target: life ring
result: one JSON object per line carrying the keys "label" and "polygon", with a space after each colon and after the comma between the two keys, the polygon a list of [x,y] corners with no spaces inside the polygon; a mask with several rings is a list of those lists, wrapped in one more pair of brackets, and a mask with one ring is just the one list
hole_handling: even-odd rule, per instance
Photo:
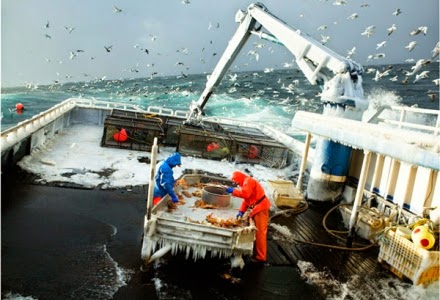
{"label": "life ring", "polygon": [[116,132],[113,136],[114,140],[117,142],[124,142],[128,139],[128,135],[125,129],[123,128],[118,132]]}

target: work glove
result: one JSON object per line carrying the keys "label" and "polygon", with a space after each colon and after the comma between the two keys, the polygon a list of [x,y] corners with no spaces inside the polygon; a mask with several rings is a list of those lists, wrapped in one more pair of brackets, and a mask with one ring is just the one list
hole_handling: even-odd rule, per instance
{"label": "work glove", "polygon": [[179,201],[178,197],[176,195],[172,195],[171,198],[172,202],[174,203],[178,203]]}
{"label": "work glove", "polygon": [[234,188],[230,187],[227,187],[226,190],[226,192],[231,193],[234,191]]}
{"label": "work glove", "polygon": [[242,217],[244,213],[240,211],[239,211],[236,217],[238,219]]}

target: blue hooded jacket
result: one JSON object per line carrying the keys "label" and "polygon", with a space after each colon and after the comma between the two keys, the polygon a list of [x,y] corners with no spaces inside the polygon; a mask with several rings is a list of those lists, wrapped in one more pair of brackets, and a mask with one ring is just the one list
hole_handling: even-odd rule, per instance
{"label": "blue hooded jacket", "polygon": [[176,196],[174,191],[174,187],[175,181],[173,176],[173,172],[172,168],[178,165],[181,165],[181,156],[179,152],[175,152],[162,162],[157,171],[155,178],[155,184],[153,198],[158,197],[158,196],[162,197],[168,194],[171,196]]}

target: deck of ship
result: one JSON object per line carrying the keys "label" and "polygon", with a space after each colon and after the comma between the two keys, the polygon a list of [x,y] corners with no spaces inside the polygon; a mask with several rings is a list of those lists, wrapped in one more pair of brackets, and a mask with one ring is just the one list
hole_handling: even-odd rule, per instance
{"label": "deck of ship", "polygon": [[[377,260],[379,248],[376,244],[367,250],[360,251],[345,249],[338,249],[324,246],[329,245],[345,248],[345,240],[338,240],[325,229],[322,223],[327,213],[334,205],[330,204],[309,203],[307,209],[300,213],[272,214],[268,232],[268,247],[267,264],[271,266],[293,266],[302,261],[311,263],[316,269],[325,272],[334,279],[344,281],[353,276],[368,277],[380,277],[395,276],[386,271]],[[123,189],[115,190],[86,189],[71,183],[56,182],[43,185],[36,184],[38,176],[22,171],[18,166],[14,170],[2,174],[2,199],[3,211],[7,210],[10,205],[14,206],[13,202],[43,201],[45,197],[44,191],[55,190],[67,197],[79,191],[86,197],[93,199],[99,194],[106,193],[105,199],[117,198],[122,196],[144,200],[149,186],[138,186],[132,187],[128,190]],[[338,231],[346,230],[338,210],[335,210],[326,217],[326,228]],[[356,237],[352,248],[361,247],[356,244],[370,245],[369,241]],[[34,187],[39,192],[27,193],[18,193],[13,191],[13,187],[17,189],[27,189]],[[280,233],[280,226],[289,230],[291,236]],[[138,217],[142,224],[143,215],[141,206]],[[142,236],[142,226],[138,226],[138,235]],[[319,246],[308,243],[308,241],[324,245]]]}

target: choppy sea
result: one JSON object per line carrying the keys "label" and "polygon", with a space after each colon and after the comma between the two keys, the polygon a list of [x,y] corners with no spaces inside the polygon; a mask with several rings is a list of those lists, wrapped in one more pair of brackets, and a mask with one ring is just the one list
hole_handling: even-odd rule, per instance
{"label": "choppy sea", "polygon": [[[72,82],[47,85],[32,85],[1,89],[1,129],[4,130],[69,98],[74,97],[135,104],[142,108],[150,106],[158,106],[188,111],[191,101],[197,101],[204,89],[207,79],[207,74],[196,75],[125,79],[106,80],[98,79],[86,82]],[[239,118],[249,121],[257,121],[284,129],[288,128],[296,111],[303,110],[314,112],[321,112],[322,106],[319,96],[320,90],[318,86],[311,85],[299,70],[289,69],[283,69],[270,72],[258,71],[227,74],[205,106],[205,114],[210,115]],[[414,82],[414,76],[408,78],[408,83],[403,83],[405,71],[411,72],[411,64],[364,66],[365,71],[363,78],[364,96],[370,103],[370,110],[382,105],[402,105],[433,109],[439,109],[439,88],[432,80],[439,78],[439,64],[434,62],[422,67],[429,72],[429,77]],[[375,70],[381,71],[391,67],[390,74],[375,82]],[[25,109],[21,112],[15,109],[17,103],[23,104]]]}
{"label": "choppy sea", "polygon": [[[151,105],[187,111],[192,101],[197,101],[204,89],[207,79],[207,74],[197,75],[107,80],[98,79],[86,82],[61,83],[50,85],[35,85],[6,88],[1,88],[1,127],[2,131],[51,107],[71,97],[135,104],[144,109]],[[259,71],[236,73],[231,73],[226,76],[205,106],[205,114],[235,118],[263,123],[282,129],[288,133],[293,116],[299,110],[322,112],[322,105],[319,95],[319,88],[310,84],[299,70],[283,69],[270,72]],[[381,71],[391,67],[390,75],[374,81],[375,71],[367,71],[363,77],[364,96],[370,103],[369,111],[384,105],[411,106],[439,110],[439,87],[434,84],[433,80],[439,78],[439,63],[431,63],[423,68],[429,71],[429,77],[414,83],[415,77],[409,77],[406,84],[401,81],[405,78],[403,71],[411,71],[412,64],[400,64],[389,66],[375,66],[365,67],[366,70],[373,69]],[[361,291],[356,291],[356,280],[346,283],[322,281],[327,276],[303,263],[301,272],[309,274],[307,280],[326,290],[338,290],[337,294],[328,293],[328,299],[374,299],[375,295],[360,295]],[[384,299],[434,299],[438,295],[436,286],[432,286],[427,290],[394,280],[382,282],[374,288],[384,290]],[[109,299],[122,284],[117,276],[118,280],[98,295],[82,294],[76,299]],[[157,287],[157,299],[171,299],[170,292],[164,293],[162,287]],[[31,296],[27,297],[11,292],[3,299],[37,299]],[[22,112],[15,109],[17,103],[23,104],[25,108]],[[115,277],[111,274],[98,278],[103,281]],[[188,294],[184,291],[176,293],[187,299]],[[107,255],[106,248],[98,253]],[[348,292],[355,289],[356,294]],[[130,278],[130,269],[126,274]]]}

